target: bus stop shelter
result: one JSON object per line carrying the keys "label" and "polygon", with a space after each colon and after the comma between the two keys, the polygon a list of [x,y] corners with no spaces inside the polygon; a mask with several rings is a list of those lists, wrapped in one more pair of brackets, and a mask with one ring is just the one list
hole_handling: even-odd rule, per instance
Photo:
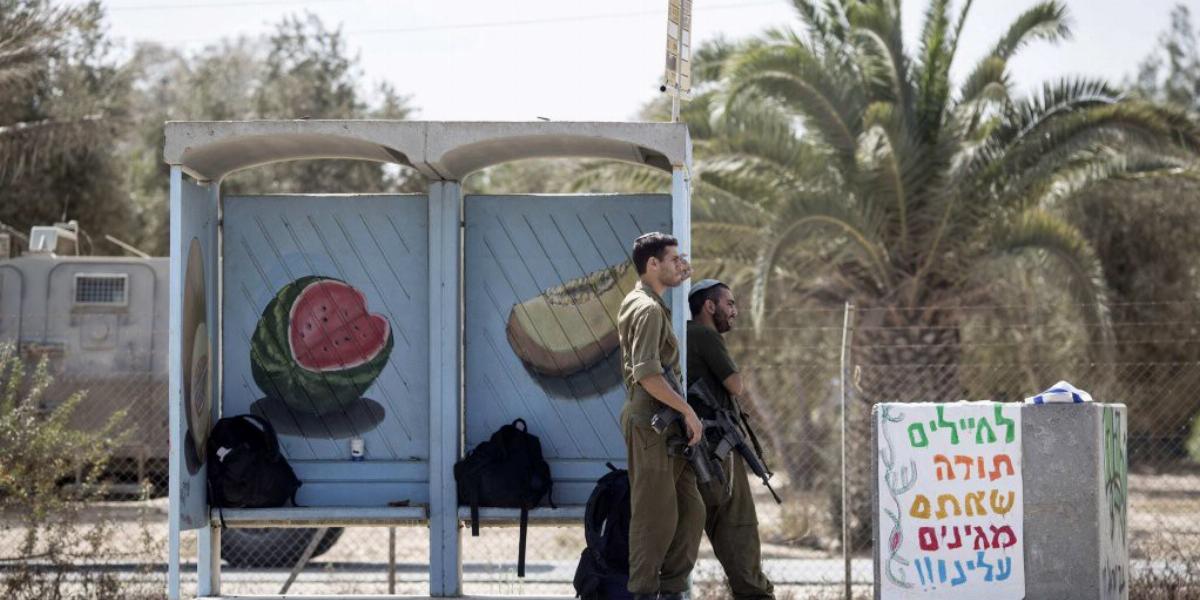
{"label": "bus stop shelter", "polygon": [[[676,123],[457,122],[293,120],[238,122],[171,122],[166,125],[165,161],[170,165],[171,258],[169,598],[180,598],[180,531],[198,530],[197,596],[221,597],[220,527],[206,490],[207,433],[219,417],[252,412],[270,421],[279,434],[281,449],[303,482],[295,507],[223,510],[228,527],[388,526],[422,523],[429,531],[429,597],[456,597],[462,594],[461,526],[466,514],[457,501],[453,463],[503,424],[522,417],[541,441],[552,472],[557,507],[533,510],[531,522],[575,522],[605,463],[625,461],[617,415],[623,402],[614,319],[620,300],[637,280],[628,255],[633,238],[648,231],[670,231],[680,239],[680,252],[690,251],[690,140],[685,125]],[[617,160],[671,173],[670,194],[463,195],[462,181],[473,172],[512,160],[559,157]],[[310,159],[352,159],[404,165],[423,176],[427,189],[416,194],[356,194],[224,195],[220,183],[231,173],[272,163]],[[686,287],[670,295],[676,334],[684,344]],[[484,510],[484,523],[512,522],[516,510]]]}

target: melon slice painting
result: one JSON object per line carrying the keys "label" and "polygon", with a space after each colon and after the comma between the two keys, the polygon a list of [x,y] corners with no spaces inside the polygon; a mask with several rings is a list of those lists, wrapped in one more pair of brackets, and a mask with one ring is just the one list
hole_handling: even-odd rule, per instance
{"label": "melon slice painting", "polygon": [[[618,311],[623,298],[637,283],[637,274],[631,263],[626,261],[598,270],[546,290],[512,308],[505,327],[508,341],[515,354],[538,379],[539,383],[550,383],[544,378],[561,379],[578,375],[601,366],[619,346],[616,324]],[[606,389],[617,384],[619,380],[608,381],[599,373],[595,373],[588,384],[592,387]],[[610,373],[619,373],[619,366],[610,365],[604,370]]]}
{"label": "melon slice painting", "polygon": [[370,312],[366,298],[360,290],[340,280],[318,276],[305,276],[283,286],[269,302],[262,314],[251,340],[251,370],[255,382],[268,398],[283,403],[291,411],[320,417],[353,410],[387,365],[394,343],[391,325],[385,316]]}

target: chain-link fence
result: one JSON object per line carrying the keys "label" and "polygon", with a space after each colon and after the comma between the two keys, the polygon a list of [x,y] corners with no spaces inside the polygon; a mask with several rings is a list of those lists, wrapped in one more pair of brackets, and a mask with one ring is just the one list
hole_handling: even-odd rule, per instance
{"label": "chain-link fence", "polygon": [[[850,577],[856,595],[871,590],[869,406],[878,401],[985,399],[1018,401],[1063,379],[1091,392],[1098,402],[1123,402],[1129,406],[1129,538],[1132,563],[1132,597],[1170,577],[1191,584],[1200,550],[1200,435],[1192,430],[1200,404],[1200,302],[1109,305],[1103,313],[1093,306],[1058,304],[919,308],[857,307],[847,331],[844,308],[777,310],[757,332],[745,318],[726,337],[753,391],[746,406],[765,446],[783,504],[777,506],[763,487],[754,481],[765,569],[782,598],[838,598],[845,587],[841,496],[847,493]],[[25,343],[20,352],[30,364],[45,356],[55,383],[38,397],[44,415],[75,391],[87,390],[70,419],[71,428],[95,432],[116,413],[126,434],[113,449],[99,488],[81,463],[58,481],[59,490],[96,488],[103,493],[87,496],[76,518],[84,542],[93,538],[100,552],[74,553],[64,576],[84,584],[97,572],[162,593],[166,550],[166,380],[151,356],[113,346],[120,360],[90,364],[57,344]],[[301,594],[422,594],[428,589],[428,531],[421,527],[225,532],[223,592],[229,594],[278,593],[306,542],[321,533],[320,553],[306,566],[289,590]],[[515,577],[517,528],[486,527],[479,538],[462,535],[465,594],[573,595],[571,582],[583,542],[582,526],[531,527],[526,578]],[[42,559],[48,540],[25,546],[31,532],[22,516],[7,512],[0,533],[0,576],[10,585],[30,567],[54,570]],[[724,598],[723,576],[706,539],[694,577],[696,598]],[[184,534],[185,593],[194,591],[195,534]],[[845,438],[842,433],[843,371],[845,376]],[[843,335],[849,349],[843,370]],[[843,488],[843,441],[847,484]],[[137,332],[122,332],[131,341]]]}

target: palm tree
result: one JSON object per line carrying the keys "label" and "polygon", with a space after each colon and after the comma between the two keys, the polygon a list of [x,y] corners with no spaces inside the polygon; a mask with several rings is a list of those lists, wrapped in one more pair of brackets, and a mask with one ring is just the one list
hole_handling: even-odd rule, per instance
{"label": "palm tree", "polygon": [[[803,281],[799,296],[814,302],[851,301],[859,308],[863,327],[855,340],[862,401],[954,400],[964,396],[957,372],[962,316],[956,307],[999,300],[1004,290],[1001,274],[1021,256],[1040,255],[1064,268],[1066,290],[1079,305],[1101,350],[1108,335],[1102,267],[1088,238],[1052,209],[1055,203],[1105,178],[1174,171],[1191,164],[1187,157],[1200,146],[1200,132],[1181,112],[1126,98],[1100,80],[1064,79],[1027,98],[1014,95],[1008,65],[1018,51],[1034,40],[1059,41],[1069,34],[1065,7],[1057,1],[1040,2],[1021,14],[956,89],[949,75],[971,0],[953,16],[949,0],[930,1],[915,55],[903,48],[899,0],[814,2],[793,0],[805,32],[780,28],[729,52],[717,69],[728,111],[746,101],[771,104],[798,121],[826,170],[819,178],[799,177],[789,165],[759,154],[725,160],[724,182],[735,182],[742,197],[761,198],[771,213],[761,224],[753,278],[752,318],[759,329],[777,305],[771,302],[772,281],[783,274]],[[856,420],[858,482],[869,472],[869,410]],[[870,518],[864,489],[854,495],[859,534],[869,535]],[[817,255],[822,260],[796,264],[796,251]],[[899,367],[914,364],[939,366],[917,373]]]}
{"label": "palm tree", "polygon": [[[870,405],[878,401],[951,400],[964,397],[958,374],[963,317],[958,307],[1003,301],[1006,273],[1035,257],[1054,265],[1065,277],[1063,285],[1088,322],[1095,351],[1103,351],[1109,338],[1103,271],[1091,242],[1055,207],[1102,180],[1194,171],[1200,132],[1181,112],[1128,98],[1101,81],[1068,78],[1045,86],[1030,98],[1015,95],[1008,66],[1017,52],[1035,40],[1056,42],[1069,36],[1065,6],[1056,1],[1040,2],[1021,14],[957,87],[949,76],[971,0],[953,14],[948,0],[931,0],[915,55],[903,47],[899,0],[793,1],[804,30],[776,29],[744,43],[717,43],[697,52],[698,75],[711,83],[684,115],[696,141],[694,237],[697,257],[723,256],[719,269],[752,285],[751,317],[757,331],[797,306],[839,306],[847,300],[859,307],[854,362],[861,366],[851,452],[856,543],[869,538]],[[904,365],[932,365],[918,371]]]}

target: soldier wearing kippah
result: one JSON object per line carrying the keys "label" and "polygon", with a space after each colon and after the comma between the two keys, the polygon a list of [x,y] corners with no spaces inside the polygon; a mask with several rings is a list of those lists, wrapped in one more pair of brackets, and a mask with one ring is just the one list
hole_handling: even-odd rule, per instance
{"label": "soldier wearing kippah", "polygon": [[[735,600],[751,600],[774,599],[772,585],[762,570],[761,549],[756,511],[749,485],[745,460],[735,452],[729,462],[729,487],[701,490],[706,507],[705,531],[717,557],[725,572]],[[716,279],[705,279],[693,285],[689,293],[689,305],[692,317],[687,326],[687,370],[689,387],[700,379],[706,379],[708,389],[718,391],[716,399],[724,409],[736,409],[733,398],[742,397],[746,392],[737,366],[729,354],[722,335],[731,329],[738,312],[733,294],[726,285]],[[711,419],[710,408],[697,405],[689,398],[700,418]]]}

